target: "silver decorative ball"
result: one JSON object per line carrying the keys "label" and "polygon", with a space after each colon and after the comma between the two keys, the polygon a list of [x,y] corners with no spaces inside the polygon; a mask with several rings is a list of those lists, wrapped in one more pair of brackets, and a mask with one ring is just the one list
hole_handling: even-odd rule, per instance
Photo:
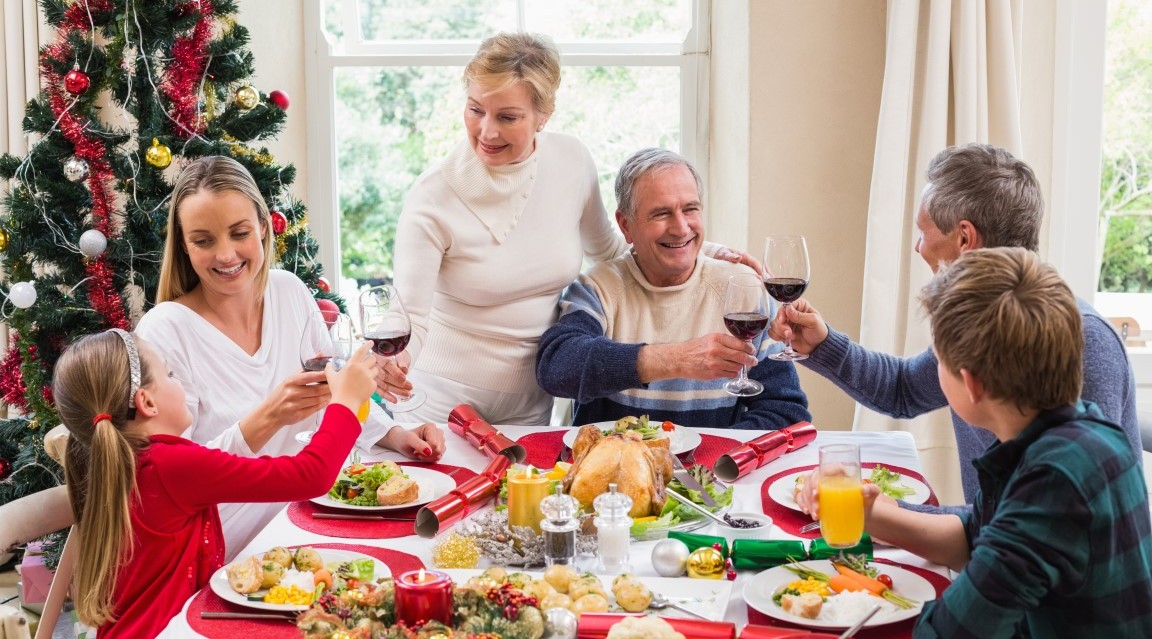
{"label": "silver decorative ball", "polygon": [[690,551],[685,543],[676,539],[665,539],[658,542],[653,548],[651,558],[652,564],[657,573],[664,577],[679,577],[685,574]]}
{"label": "silver decorative ball", "polygon": [[545,621],[545,632],[544,639],[575,639],[577,635],[577,618],[575,614],[566,608],[555,607],[544,611]]}
{"label": "silver decorative ball", "polygon": [[63,168],[65,176],[69,181],[76,182],[83,180],[89,175],[89,164],[81,158],[73,157],[66,161]]}
{"label": "silver decorative ball", "polygon": [[103,253],[107,247],[108,241],[104,234],[98,230],[94,229],[89,229],[82,234],[79,240],[79,247],[81,252],[89,258],[93,258]]}
{"label": "silver decorative ball", "polygon": [[38,297],[33,283],[29,281],[25,282],[16,282],[10,288],[8,297],[12,304],[21,309],[26,309],[32,306]]}

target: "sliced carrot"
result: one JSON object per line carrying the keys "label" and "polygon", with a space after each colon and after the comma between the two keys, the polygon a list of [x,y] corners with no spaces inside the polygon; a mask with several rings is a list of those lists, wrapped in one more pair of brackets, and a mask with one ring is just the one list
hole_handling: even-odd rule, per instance
{"label": "sliced carrot", "polygon": [[330,571],[326,568],[322,568],[314,572],[314,585],[317,585],[325,582],[327,589],[331,590],[333,582],[333,577]]}
{"label": "sliced carrot", "polygon": [[875,579],[869,577],[840,564],[833,564],[836,569],[841,575],[850,579],[858,584],[860,588],[869,592],[877,596],[883,596],[883,594],[888,588],[881,582]]}
{"label": "sliced carrot", "polygon": [[829,587],[835,592],[860,591],[864,588],[854,580],[846,576],[837,574],[829,577]]}

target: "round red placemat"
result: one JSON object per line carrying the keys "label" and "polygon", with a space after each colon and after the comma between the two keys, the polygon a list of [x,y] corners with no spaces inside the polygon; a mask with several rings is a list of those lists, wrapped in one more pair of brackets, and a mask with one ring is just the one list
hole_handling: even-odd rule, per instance
{"label": "round red placemat", "polygon": [[[378,512],[363,512],[364,515],[378,514],[384,517],[411,518],[413,521],[384,521],[333,519],[318,519],[313,517],[313,513],[321,513],[358,514],[348,510],[328,508],[309,501],[290,503],[287,512],[290,521],[301,529],[314,533],[332,537],[360,539],[383,539],[409,536],[414,534],[414,520],[417,512],[421,506]],[[452,476],[457,485],[476,476],[475,472],[466,468],[443,464],[429,464],[414,462],[401,462],[400,466],[415,466],[445,473],[455,472]]]}
{"label": "round red placemat", "polygon": [[[761,488],[762,511],[773,518],[773,523],[786,533],[809,539],[814,539],[820,536],[820,530],[816,530],[805,533],[798,532],[801,527],[812,522],[811,518],[806,514],[777,503],[768,493],[769,486],[780,478],[798,472],[809,471],[815,468],[815,464],[791,468],[772,475],[763,481]],[[862,468],[869,469],[877,465],[882,465],[896,472],[916,479],[929,485],[921,474],[912,470],[880,462],[863,462]],[[929,484],[930,494],[927,503],[931,505],[939,505],[936,495]]]}
{"label": "round red placemat", "polygon": [[[854,636],[860,639],[911,639],[916,619],[914,618],[895,623],[863,629]],[[914,573],[928,580],[936,590],[937,598],[941,597],[951,583],[948,578],[933,571],[926,569],[876,557],[872,562],[899,567]],[[748,606],[747,610],[749,623],[758,625],[777,626],[784,628],[801,626],[784,622],[764,614]]]}
{"label": "round red placemat", "polygon": [[[540,468],[553,468],[559,455],[564,447],[563,438],[567,431],[556,430],[525,435],[516,441],[527,450],[527,456],[524,463]],[[739,444],[737,440],[709,434],[701,434],[701,444],[693,451],[680,455],[687,466],[696,463],[710,468],[718,457],[726,453]],[[563,461],[570,461],[570,450]]]}
{"label": "round red placemat", "polygon": [[[285,620],[219,619],[201,619],[200,612],[239,612],[258,613],[266,611],[231,604],[214,593],[209,587],[204,587],[189,605],[186,617],[190,627],[196,632],[210,638],[223,637],[297,638],[301,635],[294,623],[289,623],[290,617],[285,614]],[[424,567],[422,561],[416,556],[390,549],[356,544],[330,543],[309,544],[312,548],[345,550],[357,552],[372,556],[387,565],[393,576]]]}

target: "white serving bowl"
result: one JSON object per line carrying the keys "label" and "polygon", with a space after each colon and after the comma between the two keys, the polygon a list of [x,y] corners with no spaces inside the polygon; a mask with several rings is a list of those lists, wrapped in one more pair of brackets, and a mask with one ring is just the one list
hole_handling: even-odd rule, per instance
{"label": "white serving bowl", "polygon": [[773,524],[772,518],[762,513],[750,512],[728,512],[728,516],[735,519],[753,520],[760,523],[760,526],[752,528],[735,528],[728,526],[723,526],[714,522],[704,534],[724,537],[729,540],[742,539],[761,539],[768,540]]}

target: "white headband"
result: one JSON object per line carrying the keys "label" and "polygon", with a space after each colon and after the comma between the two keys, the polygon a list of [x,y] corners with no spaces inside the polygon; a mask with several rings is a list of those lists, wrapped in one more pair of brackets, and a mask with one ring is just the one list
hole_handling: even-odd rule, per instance
{"label": "white headband", "polygon": [[133,336],[130,332],[118,328],[108,329],[119,336],[123,342],[128,353],[130,368],[130,390],[128,398],[128,409],[126,419],[131,420],[135,419],[136,413],[134,398],[141,385],[141,371],[139,355],[136,343]]}

